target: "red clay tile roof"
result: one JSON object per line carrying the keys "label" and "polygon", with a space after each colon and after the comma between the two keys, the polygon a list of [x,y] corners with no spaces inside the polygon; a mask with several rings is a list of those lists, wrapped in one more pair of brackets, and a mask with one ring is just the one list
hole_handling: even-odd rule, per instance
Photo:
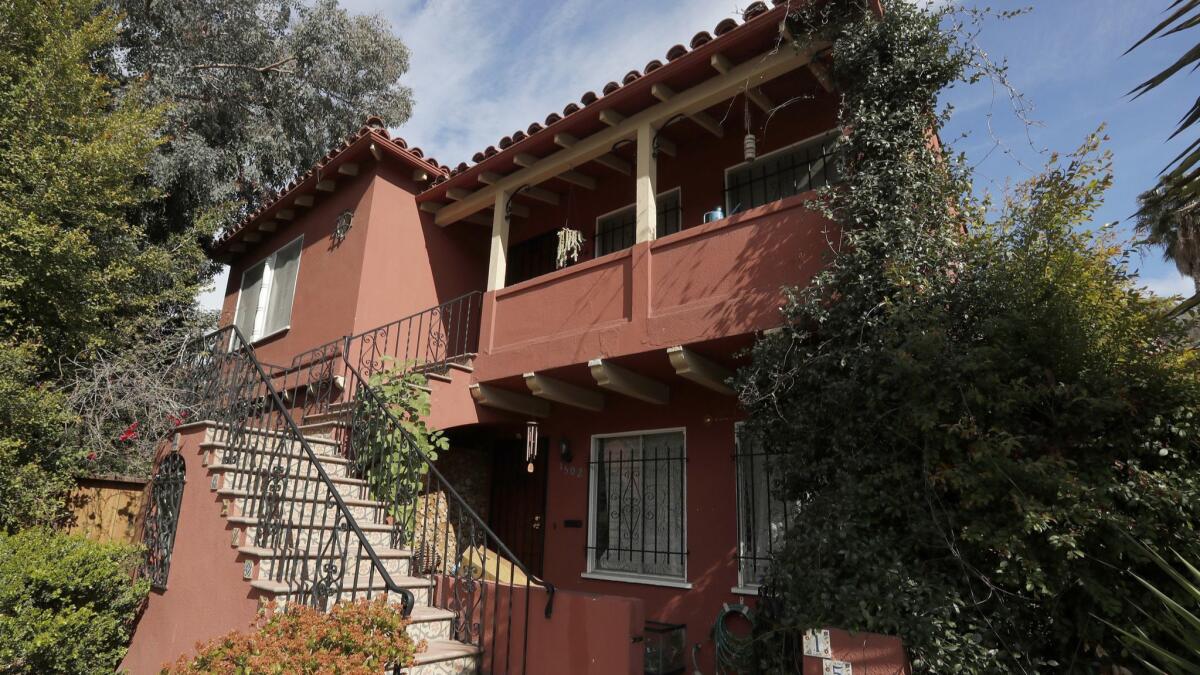
{"label": "red clay tile roof", "polygon": [[[545,117],[544,124],[532,122],[525,131],[519,130],[502,138],[496,146],[490,146],[472,156],[472,166],[463,161],[452,169],[424,156],[419,147],[409,148],[403,138],[391,138],[380,119],[375,117],[368,118],[363,127],[330,152],[309,171],[295,179],[275,197],[249,215],[236,227],[221,235],[214,244],[214,248],[222,249],[254,222],[279,210],[298,190],[311,188],[306,183],[314,182],[324,169],[367,135],[372,135],[398,152],[392,153],[406,158],[429,170],[433,179],[425,191],[444,184],[450,179],[474,168],[483,162],[539,134],[551,133],[555,125],[589,107],[604,103],[606,98],[625,87],[634,84],[643,77],[662,68],[690,53],[689,47],[675,45],[665,53],[666,64],[658,59],[649,61],[641,71],[631,70],[622,77],[621,82],[612,81],[603,86],[600,96],[593,91],[584,92],[579,104],[569,102],[560,113],[552,112]],[[704,31],[697,33],[689,43],[692,51],[717,40],[742,26],[772,11],[763,1],[755,1],[742,12],[742,25],[732,18],[727,18],[718,23],[711,34]],[[776,9],[785,4],[787,0],[771,0]]]}
{"label": "red clay tile roof", "polygon": [[217,250],[223,249],[260,218],[276,213],[303,191],[308,191],[324,175],[329,175],[325,170],[335,168],[334,164],[341,165],[345,153],[352,148],[358,149],[370,145],[362,140],[369,136],[392,154],[405,159],[439,177],[448,174],[449,169],[438,164],[436,159],[426,158],[419,147],[410,147],[403,138],[390,136],[382,119],[371,115],[358,130],[342,141],[305,173],[296,177],[286,186],[272,197],[264,201],[259,208],[245,216],[237,225],[222,233],[214,240],[213,248]]}
{"label": "red clay tile roof", "polygon": [[[656,59],[647,63],[642,71],[632,70],[625,74],[619,83],[611,80],[602,89],[602,94],[598,95],[593,91],[584,92],[579,103],[568,103],[560,113],[552,112],[544,119],[544,125],[533,122],[524,134],[519,131],[501,139],[498,145],[502,152],[521,140],[545,132],[568,117],[602,101],[624,87],[634,83],[645,75],[664,67],[664,63]],[[729,33],[741,25],[736,19],[726,18],[717,24],[712,34],[701,30],[690,41],[691,49],[696,49]],[[755,1],[743,11],[741,19],[744,24],[766,14],[771,10],[764,1]],[[464,163],[452,169],[449,173],[434,180],[428,188],[433,188],[472,168]],[[668,50],[665,57],[668,64],[688,54],[692,50],[682,45],[675,45]],[[499,153],[494,146],[490,146],[483,151],[474,153],[472,160],[476,165]],[[776,7],[786,4],[787,0],[772,0],[772,4]]]}

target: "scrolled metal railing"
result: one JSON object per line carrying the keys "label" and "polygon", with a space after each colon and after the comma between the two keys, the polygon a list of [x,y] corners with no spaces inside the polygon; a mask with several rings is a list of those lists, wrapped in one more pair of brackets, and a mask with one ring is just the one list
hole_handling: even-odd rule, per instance
{"label": "scrolled metal railing", "polygon": [[[553,609],[555,586],[535,576],[498,537],[437,468],[393,411],[390,404],[372,387],[359,369],[347,360],[345,368],[355,403],[348,411],[347,449],[353,458],[358,475],[367,480],[376,498],[388,504],[387,520],[391,526],[393,547],[413,551],[412,573],[435,579],[436,587],[429,604],[453,612],[452,638],[483,648],[482,672],[525,672],[531,589],[539,586],[548,594],[543,614],[549,619]],[[524,615],[524,623],[518,630],[523,639],[519,651],[513,641],[514,632],[513,617],[519,612]]]}
{"label": "scrolled metal railing", "polygon": [[[235,326],[228,326],[196,339],[180,358],[180,380],[195,419],[209,421],[215,433],[208,440],[214,452],[211,468],[220,469],[222,480],[211,486],[235,505],[236,512],[229,514],[231,521],[246,528],[247,542],[257,549],[259,579],[277,582],[277,589],[292,600],[324,610],[333,602],[392,594],[399,597],[405,615],[411,613],[415,601],[413,591],[395,582],[391,570],[377,552],[390,542],[390,529],[375,527],[375,541],[360,523],[378,515],[362,481],[331,476],[322,463],[322,454],[312,447],[321,443],[304,435],[290,413],[287,403],[252,349]],[[325,457],[337,455],[337,445],[324,446]],[[357,498],[341,494],[357,490]]]}

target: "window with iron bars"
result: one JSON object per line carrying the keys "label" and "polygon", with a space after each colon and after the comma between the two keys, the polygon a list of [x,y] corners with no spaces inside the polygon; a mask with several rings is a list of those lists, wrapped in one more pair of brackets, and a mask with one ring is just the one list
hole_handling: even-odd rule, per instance
{"label": "window with iron bars", "polygon": [[686,498],[685,471],[686,461],[684,432],[680,430],[598,437],[594,441],[590,465],[591,511],[588,553],[588,571],[632,576],[655,577],[679,581],[686,578],[685,504]]}
{"label": "window with iron bars", "polygon": [[752,161],[726,170],[726,183],[725,198],[727,213],[731,214],[753,208],[840,181],[836,164],[836,143],[838,134],[834,131],[767,154]]}
{"label": "window with iron bars", "polygon": [[761,585],[768,572],[772,556],[782,548],[784,534],[799,517],[799,503],[784,501],[781,487],[773,477],[772,466],[781,457],[780,453],[764,447],[762,443],[749,437],[739,423],[735,433],[735,454],[737,489],[738,553],[739,587],[753,589]]}
{"label": "window with iron bars", "polygon": [[[597,218],[594,252],[596,257],[631,247],[635,243],[636,233],[636,205],[631,205],[616,211]],[[681,211],[680,190],[676,188],[656,196],[657,217],[656,237],[663,237],[679,231],[681,227]]]}

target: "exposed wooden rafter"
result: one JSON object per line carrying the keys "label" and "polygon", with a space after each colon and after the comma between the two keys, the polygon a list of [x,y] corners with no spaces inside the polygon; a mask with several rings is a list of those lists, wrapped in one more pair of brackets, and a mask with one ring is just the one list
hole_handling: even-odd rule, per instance
{"label": "exposed wooden rafter", "polygon": [[426,170],[422,169],[413,169],[412,174],[412,179],[417,182],[425,182],[430,179],[430,175]]}
{"label": "exposed wooden rafter", "polygon": [[296,197],[293,203],[297,206],[306,207],[311,207],[314,203],[315,199],[312,194],[304,194]]}
{"label": "exposed wooden rafter", "polygon": [[423,202],[419,204],[419,210],[430,213],[436,213],[446,206],[444,203],[436,202]]}
{"label": "exposed wooden rafter", "polygon": [[599,116],[600,121],[608,125],[613,127],[617,126],[626,119],[626,116],[614,110],[608,109],[600,111]]}
{"label": "exposed wooden rafter", "polygon": [[728,395],[735,395],[735,391],[726,383],[734,376],[732,371],[682,346],[676,346],[666,349],[669,359],[677,375],[717,392]]}
{"label": "exposed wooden rafter", "polygon": [[558,205],[560,201],[559,195],[553,191],[535,186],[529,186],[521,190],[519,194],[527,196],[533,199],[554,205]]}
{"label": "exposed wooden rafter", "polygon": [[315,187],[318,191],[329,192],[333,192],[336,187],[336,182],[331,179],[326,179],[318,182]]}
{"label": "exposed wooden rafter", "polygon": [[[719,122],[703,111],[693,111],[685,114],[694,122],[719,138],[723,138],[724,132]],[[677,93],[665,84],[654,84],[651,89],[652,94],[661,101],[667,102],[676,97]]]}
{"label": "exposed wooden rafter", "polygon": [[378,161],[382,161],[382,150],[374,143],[370,143],[369,149],[373,157]]}
{"label": "exposed wooden rafter", "polygon": [[258,229],[264,232],[275,232],[278,227],[278,221],[272,220],[266,220],[258,224]]}
{"label": "exposed wooden rafter", "polygon": [[295,213],[292,209],[281,209],[275,214],[275,218],[290,221],[294,219]]}
{"label": "exposed wooden rafter", "polygon": [[[560,132],[554,139],[563,149],[537,161],[532,165],[507,175],[499,182],[475,191],[471,198],[453,203],[436,215],[436,223],[443,225],[452,223],[492,205],[497,192],[510,191],[524,184],[539,184],[567,170],[584,164],[609,153],[616,142],[634,137],[638,128],[645,124],[658,125],[681,113],[690,117],[734,96],[747,87],[756,87],[786,73],[805,66],[812,56],[829,47],[829,42],[816,40],[799,49],[784,49],[748,59],[734,66],[728,73],[720,74],[676,94],[629,117],[619,125],[601,130],[582,139],[576,139]],[[666,90],[659,87],[659,93],[666,96]]]}
{"label": "exposed wooden rafter", "polygon": [[556,176],[558,178],[577,186],[592,190],[596,189],[596,179],[592,177],[574,170],[566,170]]}
{"label": "exposed wooden rafter", "polygon": [[602,393],[588,389],[553,378],[533,373],[525,373],[523,377],[528,388],[534,396],[554,402],[597,412],[603,410],[605,401]]}
{"label": "exposed wooden rafter", "polygon": [[447,197],[453,200],[460,200],[469,198],[473,191],[462,188],[449,188],[446,192]]}
{"label": "exposed wooden rafter", "polygon": [[666,384],[628,370],[604,359],[593,359],[588,362],[591,373],[598,386],[646,402],[663,406],[669,402],[669,388]]}
{"label": "exposed wooden rafter", "polygon": [[253,243],[261,240],[262,236],[259,232],[255,231],[248,231],[243,234],[242,239],[244,241]]}
{"label": "exposed wooden rafter", "polygon": [[478,176],[478,180],[485,185],[490,185],[498,182],[503,179],[503,175],[495,172],[485,171]]}
{"label": "exposed wooden rafter", "polygon": [[337,172],[340,174],[350,176],[357,176],[359,172],[359,164],[352,162],[346,162],[338,166]]}
{"label": "exposed wooden rafter", "polygon": [[527,417],[545,417],[549,415],[550,407],[549,402],[525,394],[521,394],[485,384],[471,384],[470,389],[471,394],[475,401],[481,405],[521,415]]}
{"label": "exposed wooden rafter", "polygon": [[[748,88],[745,93],[748,98],[764,112],[770,112],[774,107],[770,99],[757,88]],[[710,60],[712,67],[719,72],[723,74],[729,72],[735,66],[724,54],[714,54]]]}
{"label": "exposed wooden rafter", "polygon": [[[616,156],[611,154],[602,154],[591,159],[593,161],[625,175],[632,175],[633,168],[631,163]],[[554,139],[556,144],[563,148],[571,148],[580,143],[578,139],[566,133],[560,133],[555,135]]]}

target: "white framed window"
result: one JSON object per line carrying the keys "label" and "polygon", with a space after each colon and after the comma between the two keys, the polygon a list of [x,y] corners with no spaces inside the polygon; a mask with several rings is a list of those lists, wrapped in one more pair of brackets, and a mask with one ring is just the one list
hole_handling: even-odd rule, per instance
{"label": "white framed window", "polygon": [[[596,224],[594,254],[597,257],[628,248],[634,244],[636,237],[636,204],[632,204],[597,217]],[[681,189],[677,187],[656,195],[656,237],[660,238],[679,231],[681,227]]]}
{"label": "white framed window", "polygon": [[839,182],[836,159],[836,145],[840,132],[835,129],[804,140],[726,169],[725,174],[725,203],[727,216],[791,196]]}
{"label": "white framed window", "polygon": [[303,240],[301,235],[243,272],[235,314],[234,323],[246,338],[253,342],[290,328],[291,314]]}
{"label": "white framed window", "polygon": [[594,436],[589,471],[589,523],[587,577],[688,587],[686,581],[686,442],[684,429],[665,429]]}
{"label": "white framed window", "polygon": [[781,487],[773,477],[772,467],[781,453],[773,452],[744,432],[744,423],[736,423],[734,436],[737,491],[738,559],[739,585],[734,592],[755,593],[761,585],[769,569],[772,556],[782,548],[784,535],[789,527],[799,518],[799,505],[795,502],[786,502],[781,495]]}

